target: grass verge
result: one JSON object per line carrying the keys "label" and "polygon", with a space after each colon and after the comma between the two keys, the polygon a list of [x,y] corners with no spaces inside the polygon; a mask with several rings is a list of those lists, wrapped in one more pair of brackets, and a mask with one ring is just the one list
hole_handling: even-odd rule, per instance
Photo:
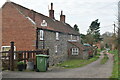
{"label": "grass verge", "polygon": [[103,64],[104,64],[108,61],[109,57],[108,58],[107,54],[104,54],[104,58],[102,59],[100,63]]}
{"label": "grass verge", "polygon": [[[110,51],[108,52],[114,54],[114,63],[112,75],[110,78],[118,78],[118,51],[116,50],[112,51]],[[120,72],[119,71],[119,73],[120,73]]]}
{"label": "grass verge", "polygon": [[62,67],[66,68],[64,69],[69,69],[81,67],[91,63],[95,61],[100,57],[98,56],[96,56],[92,58],[87,60],[74,59],[65,61],[57,65],[57,66]]}

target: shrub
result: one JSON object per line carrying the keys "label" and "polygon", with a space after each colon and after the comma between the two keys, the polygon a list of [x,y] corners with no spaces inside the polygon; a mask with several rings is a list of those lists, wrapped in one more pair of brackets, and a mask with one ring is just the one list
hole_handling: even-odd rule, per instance
{"label": "shrub", "polygon": [[25,63],[21,61],[20,61],[16,63],[18,64],[16,65],[21,65]]}

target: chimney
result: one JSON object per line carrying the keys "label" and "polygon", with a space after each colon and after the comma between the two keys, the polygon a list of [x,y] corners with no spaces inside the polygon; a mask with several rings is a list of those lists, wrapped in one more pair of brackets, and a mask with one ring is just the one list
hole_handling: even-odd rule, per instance
{"label": "chimney", "polygon": [[49,17],[53,19],[55,19],[54,16],[53,4],[52,2],[51,5],[51,9],[49,11]]}
{"label": "chimney", "polygon": [[29,17],[34,21],[35,21],[35,14],[33,10],[31,9],[28,14]]}
{"label": "chimney", "polygon": [[63,15],[63,11],[61,11],[60,20],[61,22],[65,23],[65,15]]}

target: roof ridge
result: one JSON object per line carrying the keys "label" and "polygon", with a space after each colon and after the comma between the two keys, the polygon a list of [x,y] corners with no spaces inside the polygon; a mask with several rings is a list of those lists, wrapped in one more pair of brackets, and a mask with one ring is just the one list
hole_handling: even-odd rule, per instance
{"label": "roof ridge", "polygon": [[[19,4],[12,2],[10,3],[12,3],[25,9],[30,10],[31,10],[31,9],[23,6]],[[51,20],[53,19],[43,14],[36,11],[32,9],[32,11],[36,13],[46,17],[51,19]]]}
{"label": "roof ridge", "polygon": [[[33,12],[40,17],[41,17],[41,20],[44,19],[48,21],[49,21],[49,27],[54,28],[54,31],[57,31],[69,34],[75,35],[79,35],[79,33],[78,32],[74,30],[74,28],[69,25],[71,24],[61,22],[61,21],[54,19],[54,20],[51,18],[43,14],[36,11],[32,10]],[[29,11],[32,9],[30,9],[28,8],[16,3],[12,2],[9,3],[12,3],[17,10],[21,13],[22,13],[23,16],[27,17],[28,16],[29,18],[28,13],[27,15],[24,11],[23,13],[22,10],[23,8],[23,12],[24,10]],[[38,21],[34,21],[38,24],[39,24]],[[41,26],[38,25],[37,27],[39,28]],[[51,23],[51,21],[52,21],[52,22]]]}

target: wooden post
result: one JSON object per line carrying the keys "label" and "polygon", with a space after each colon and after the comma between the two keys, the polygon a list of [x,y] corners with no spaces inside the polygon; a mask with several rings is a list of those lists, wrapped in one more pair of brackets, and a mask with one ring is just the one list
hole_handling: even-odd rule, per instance
{"label": "wooden post", "polygon": [[24,62],[26,65],[26,53],[24,53]]}
{"label": "wooden post", "polygon": [[10,70],[13,71],[14,71],[14,42],[10,42],[11,44],[10,57]]}

